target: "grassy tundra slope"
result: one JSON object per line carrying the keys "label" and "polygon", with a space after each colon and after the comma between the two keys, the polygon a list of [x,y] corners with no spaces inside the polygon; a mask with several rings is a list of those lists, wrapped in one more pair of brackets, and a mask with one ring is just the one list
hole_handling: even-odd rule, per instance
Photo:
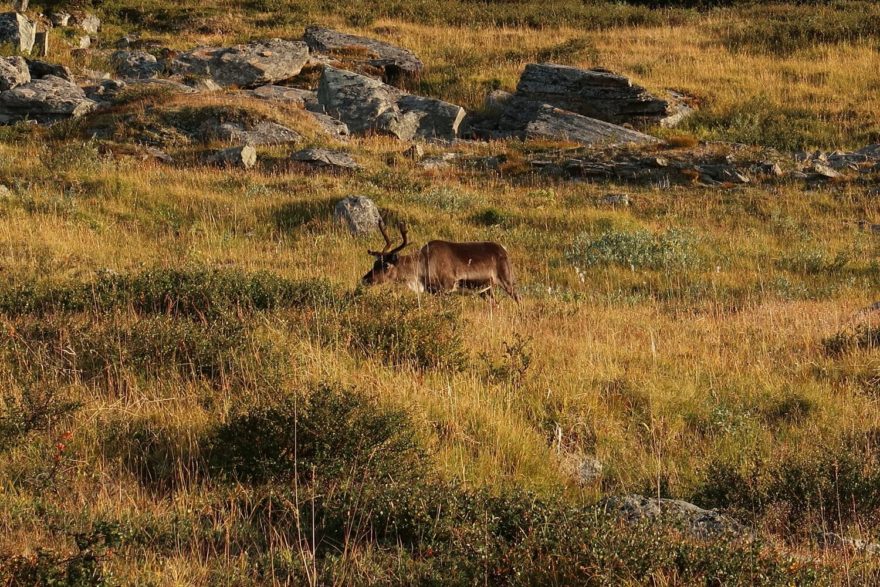
{"label": "grassy tundra slope", "polygon": [[[25,124],[0,128],[0,180],[10,189],[0,197],[0,581],[4,584],[711,584],[876,584],[880,569],[870,554],[832,544],[825,535],[880,541],[880,325],[857,311],[875,301],[880,287],[879,236],[854,221],[880,219],[876,186],[854,180],[808,185],[800,180],[725,189],[694,186],[642,187],[554,179],[529,172],[526,158],[564,146],[540,142],[426,145],[429,154],[455,150],[463,160],[505,155],[497,171],[463,165],[429,172],[401,154],[407,145],[381,137],[354,139],[346,146],[365,168],[349,176],[307,172],[284,163],[290,148],[261,148],[258,167],[248,171],[202,167],[197,158],[208,145],[164,137],[174,165],[114,155],[121,144],[170,120],[198,122],[207,112],[257,113],[296,128],[312,145],[333,145],[300,111],[227,92],[186,95],[128,91],[111,111],[45,129]],[[201,2],[105,1],[94,8],[105,20],[98,49],[73,54],[58,43],[56,59],[74,68],[105,69],[114,38],[135,31],[177,50],[271,36],[297,39],[312,21],[413,48],[427,66],[414,90],[477,109],[489,89],[512,89],[525,63],[543,61],[608,67],[652,89],[675,88],[698,97],[703,108],[671,141],[724,140],[787,150],[853,148],[880,141],[880,12],[874,3],[752,4],[696,9],[684,2],[663,8],[572,2]],[[354,239],[332,222],[332,204],[348,194],[364,194],[409,224],[411,239],[498,240],[510,250],[523,296],[521,307],[505,298],[493,309],[474,296],[419,297],[390,289],[362,292],[355,283],[370,266],[375,239]],[[672,523],[628,526],[590,507],[604,497],[637,493],[679,498],[722,510],[756,536],[696,539]],[[628,208],[602,204],[608,193],[628,193]],[[94,128],[111,129],[112,145],[88,138]]]}

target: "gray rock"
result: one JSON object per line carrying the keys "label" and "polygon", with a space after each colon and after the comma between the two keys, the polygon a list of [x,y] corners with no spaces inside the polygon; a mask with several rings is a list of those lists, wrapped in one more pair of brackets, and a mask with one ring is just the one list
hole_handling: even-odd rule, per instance
{"label": "gray rock", "polygon": [[498,122],[498,131],[522,138],[539,138],[557,140],[566,140],[589,146],[608,146],[626,144],[647,144],[659,142],[656,138],[627,128],[557,108],[548,104],[538,103],[516,96],[509,96],[503,103],[503,112]]}
{"label": "gray rock", "polygon": [[326,113],[344,122],[354,134],[382,134],[391,135],[403,140],[411,140],[415,137],[428,138],[455,138],[465,114],[463,108],[438,100],[410,95],[372,78],[326,65],[318,86],[318,101]]}
{"label": "gray rock", "polygon": [[439,157],[429,157],[424,159],[420,162],[420,166],[424,169],[429,171],[433,171],[445,169],[449,168],[451,166],[449,162]]}
{"label": "gray rock", "polygon": [[25,53],[30,53],[35,43],[36,23],[28,19],[23,15],[17,12],[0,13],[0,45],[10,45],[14,46],[16,50]]}
{"label": "gray rock", "polygon": [[628,78],[603,69],[586,69],[554,64],[528,64],[523,71],[515,94],[533,101],[544,103],[588,117],[617,124],[630,123],[642,124],[658,122],[670,115],[669,103],[648,93],[644,88],[633,84]]}
{"label": "gray rock", "polygon": [[20,85],[30,82],[31,78],[27,62],[22,57],[16,56],[0,58],[0,91],[8,90]]}
{"label": "gray rock", "polygon": [[227,167],[238,167],[246,169],[250,169],[256,164],[257,158],[257,154],[255,148],[249,144],[244,146],[234,147],[218,151],[212,154],[208,157],[207,162],[211,164]]}
{"label": "gray rock", "polygon": [[347,141],[350,137],[350,132],[348,126],[343,122],[328,115],[318,112],[306,111],[314,120],[322,131],[339,141]]}
{"label": "gray rock", "polygon": [[247,129],[237,123],[223,123],[216,127],[212,134],[218,138],[225,141],[251,145],[276,145],[301,142],[302,138],[300,134],[289,128],[271,121],[264,121],[254,124],[253,128]]}
{"label": "gray rock", "polygon": [[86,97],[82,89],[70,81],[50,75],[41,79],[37,79],[7,91],[0,93],[0,123],[7,123],[30,119],[43,123],[49,123],[72,117],[78,117],[91,111],[96,107],[96,103]]}
{"label": "gray rock", "polygon": [[317,93],[311,90],[274,85],[271,84],[258,87],[249,91],[249,95],[264,100],[291,103],[300,107],[305,107],[306,101],[317,102]]}
{"label": "gray rock", "polygon": [[140,79],[145,79],[154,78],[164,71],[164,64],[157,61],[156,57],[144,51],[117,50],[111,55],[110,60],[115,68],[117,74],[125,78]]}
{"label": "gray rock", "polygon": [[372,200],[364,196],[349,196],[338,202],[334,209],[334,221],[340,224],[345,224],[351,234],[359,236],[370,234],[377,229],[381,217],[377,206]]}
{"label": "gray rock", "polygon": [[57,12],[52,12],[49,16],[50,21],[52,22],[53,26],[60,27],[64,27],[69,25],[71,17],[71,14],[64,11],[55,11]]}
{"label": "gray rock", "polygon": [[356,161],[347,153],[343,151],[335,151],[317,148],[311,148],[295,152],[291,156],[292,161],[309,165],[315,167],[343,171],[356,170],[360,168]]}
{"label": "gray rock", "polygon": [[78,44],[78,48],[83,49],[88,49],[91,45],[91,37],[87,35],[79,37]]}
{"label": "gray rock", "polygon": [[102,79],[93,84],[82,87],[88,98],[96,102],[106,102],[110,101],[123,89],[128,86],[125,82],[120,80],[106,79]]}
{"label": "gray rock", "polygon": [[827,179],[834,179],[840,177],[842,174],[836,171],[829,166],[822,163],[815,161],[811,167],[811,171],[812,171],[821,177]]}
{"label": "gray rock", "polygon": [[85,14],[74,15],[71,20],[70,23],[91,35],[97,34],[101,25],[100,19],[94,15],[89,13],[83,13]]}
{"label": "gray rock", "polygon": [[41,31],[35,33],[35,40],[33,48],[38,56],[42,56],[44,57],[49,55],[49,31]]}
{"label": "gray rock", "polygon": [[14,9],[19,12],[26,12],[28,8],[29,4],[29,0],[13,0],[12,4]]}
{"label": "gray rock", "polygon": [[625,207],[631,204],[630,197],[626,194],[606,194],[601,198],[600,202],[605,205],[614,206],[621,206]]}
{"label": "gray rock", "polygon": [[333,55],[343,60],[356,64],[360,63],[381,70],[385,82],[395,84],[409,78],[417,77],[423,68],[422,62],[409,50],[370,38],[348,34],[313,25],[306,28],[304,39],[312,53]]}
{"label": "gray rock", "polygon": [[31,79],[39,79],[48,76],[55,76],[71,82],[75,81],[71,71],[67,66],[49,63],[45,61],[28,59],[27,61]]}
{"label": "gray rock", "polygon": [[185,85],[191,88],[197,92],[203,92],[207,93],[220,91],[224,89],[211,79],[190,79],[185,81]]}
{"label": "gray rock", "polygon": [[308,47],[304,42],[269,39],[224,48],[210,47],[201,47],[178,56],[171,66],[175,73],[208,77],[222,86],[254,87],[289,79],[299,74],[308,57]]}
{"label": "gray rock", "polygon": [[583,455],[578,460],[575,471],[578,482],[582,484],[589,484],[594,482],[601,478],[604,468],[602,463],[595,456],[587,455]]}
{"label": "gray rock", "polygon": [[705,538],[726,534],[743,534],[744,530],[740,524],[715,510],[706,510],[688,502],[679,500],[659,498],[650,498],[639,495],[630,495],[621,497],[609,497],[599,505],[604,511],[617,516],[627,523],[637,523],[645,521],[665,521],[681,523],[694,536]]}

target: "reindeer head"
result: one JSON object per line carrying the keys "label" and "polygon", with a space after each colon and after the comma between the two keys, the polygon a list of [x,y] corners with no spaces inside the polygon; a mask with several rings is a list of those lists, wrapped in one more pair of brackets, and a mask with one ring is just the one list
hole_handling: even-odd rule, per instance
{"label": "reindeer head", "polygon": [[368,253],[377,258],[371,270],[362,278],[361,283],[365,285],[377,285],[394,279],[396,272],[396,266],[398,262],[398,253],[408,244],[407,229],[403,223],[398,223],[398,227],[401,234],[402,240],[401,244],[392,249],[392,242],[388,235],[384,221],[380,219],[378,225],[381,233],[385,241],[385,247],[382,252],[368,251]]}

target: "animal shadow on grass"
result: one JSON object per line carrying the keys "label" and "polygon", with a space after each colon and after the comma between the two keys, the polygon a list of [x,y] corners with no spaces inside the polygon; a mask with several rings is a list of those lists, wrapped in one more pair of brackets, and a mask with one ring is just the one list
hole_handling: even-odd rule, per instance
{"label": "animal shadow on grass", "polygon": [[288,232],[298,229],[308,230],[316,227],[323,223],[329,223],[332,219],[335,202],[329,198],[291,202],[283,204],[271,210],[270,214],[276,228],[280,232]]}

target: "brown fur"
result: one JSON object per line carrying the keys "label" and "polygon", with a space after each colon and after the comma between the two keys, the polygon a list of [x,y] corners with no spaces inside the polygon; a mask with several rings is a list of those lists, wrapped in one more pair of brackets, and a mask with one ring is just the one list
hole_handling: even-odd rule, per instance
{"label": "brown fur", "polygon": [[389,282],[404,283],[413,290],[440,293],[450,292],[462,288],[476,290],[494,300],[493,287],[500,285],[515,301],[520,302],[514,287],[513,274],[506,249],[501,245],[490,242],[469,242],[463,243],[435,240],[424,245],[418,252],[408,255],[377,255],[377,260],[372,270],[363,277],[362,282],[367,285]]}

